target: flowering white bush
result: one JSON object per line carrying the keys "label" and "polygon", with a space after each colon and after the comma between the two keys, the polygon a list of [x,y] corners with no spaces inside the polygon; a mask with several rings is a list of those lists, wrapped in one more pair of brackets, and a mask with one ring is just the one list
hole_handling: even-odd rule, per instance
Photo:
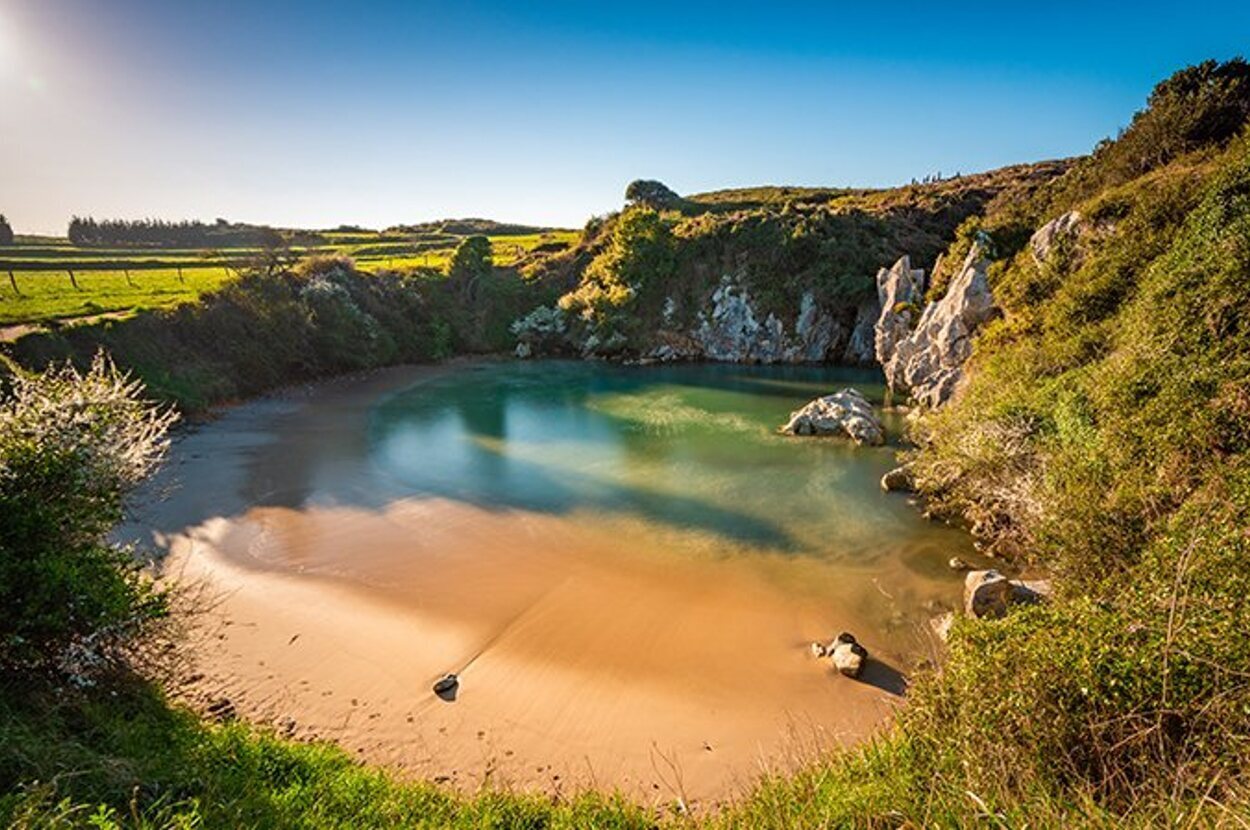
{"label": "flowering white bush", "polygon": [[137,569],[132,553],[109,545],[104,538],[121,517],[124,495],[153,470],[168,448],[168,430],[176,419],[175,413],[144,400],[142,384],[117,370],[107,358],[99,354],[85,374],[68,365],[30,376],[16,375],[0,404],[0,609],[0,667],[30,668],[91,667],[107,662],[109,652],[165,608],[161,597]]}

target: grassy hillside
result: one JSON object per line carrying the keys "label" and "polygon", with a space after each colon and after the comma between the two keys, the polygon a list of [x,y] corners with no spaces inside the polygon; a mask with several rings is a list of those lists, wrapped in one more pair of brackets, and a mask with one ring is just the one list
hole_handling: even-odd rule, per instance
{"label": "grassy hillside", "polygon": [[407,274],[362,271],[348,258],[319,256],[274,271],[250,269],[195,301],[171,309],[142,311],[123,319],[108,319],[27,334],[4,349],[19,365],[39,369],[67,359],[85,367],[101,348],[143,381],[151,394],[189,412],[318,377],[399,363],[437,360],[456,354],[500,351],[511,347],[510,322],[536,305],[553,300],[556,292],[507,268],[492,268],[488,264],[447,274],[422,270]]}
{"label": "grassy hillside", "polygon": [[681,198],[673,194],[661,202],[636,201],[621,212],[590,223],[576,249],[534,264],[530,270],[569,290],[561,305],[570,315],[573,340],[616,343],[623,353],[646,351],[658,330],[691,328],[723,277],[732,276],[749,292],[761,317],[773,312],[786,321],[797,315],[803,294],[810,292],[816,302],[853,322],[857,305],[875,295],[875,273],[907,252],[917,264],[931,265],[961,224],[997,201],[1018,202],[1068,168],[1068,162],[1058,161],[1005,168],[991,172],[883,190],[848,190],[776,187],[726,191]]}
{"label": "grassy hillside", "polygon": [[[990,278],[1005,313],[977,341],[968,388],[953,406],[920,422],[916,475],[934,510],[965,521],[998,551],[1045,563],[1060,577],[1061,600],[1002,621],[967,625],[959,632],[944,672],[920,684],[903,722],[904,732],[929,739],[933,760],[958,773],[959,784],[997,806],[1025,802],[1039,793],[1075,794],[1127,814],[1189,808],[1213,822],[1230,805],[1245,815],[1250,734],[1250,592],[1250,457],[1250,135],[1250,67],[1236,62],[1194,67],[1163,83],[1124,133],[1026,201],[990,212],[981,223],[998,250]],[[1041,262],[1023,242],[1033,228],[1072,209],[1083,218]]]}

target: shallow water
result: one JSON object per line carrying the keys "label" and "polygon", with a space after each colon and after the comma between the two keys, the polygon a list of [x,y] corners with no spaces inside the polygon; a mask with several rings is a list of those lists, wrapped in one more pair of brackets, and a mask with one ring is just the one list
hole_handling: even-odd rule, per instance
{"label": "shallow water", "polygon": [[[851,384],[879,402],[882,391],[876,372],[833,368],[703,365],[633,368],[600,362],[474,363],[403,371],[315,387],[307,395],[241,407],[183,441],[158,490],[174,494],[149,505],[143,525],[164,539],[184,539],[178,566],[203,575],[221,588],[220,622],[205,628],[201,659],[203,694],[230,697],[248,719],[300,722],[300,735],[334,739],[366,758],[474,788],[489,779],[557,791],[566,786],[606,785],[649,796],[675,792],[663,772],[671,763],[682,771],[684,797],[727,798],[762,769],[800,761],[795,751],[858,740],[888,720],[916,663],[934,653],[927,620],[959,601],[960,577],[945,566],[952,555],[975,558],[965,533],[924,521],[905,495],[882,493],[878,478],[895,463],[896,446],[858,447],[842,439],[781,437],[776,429],[803,402]],[[873,655],[863,679],[851,682],[809,655],[806,644],[852,630]],[[454,704],[432,697],[429,684],[448,670],[463,680]],[[886,417],[890,439],[897,442],[902,419]]]}
{"label": "shallow water", "polygon": [[876,607],[878,619],[916,618],[934,604],[949,600],[954,578],[944,564],[953,555],[970,555],[966,535],[921,519],[906,497],[880,491],[880,476],[894,465],[902,419],[886,416],[891,444],[881,448],[859,447],[846,440],[785,437],[776,431],[792,411],[814,397],[851,384],[879,403],[884,391],[877,371],[823,367],[760,367],[708,364],[642,368],[578,361],[488,365],[439,378],[386,399],[371,413],[368,450],[375,469],[412,495],[445,497],[490,508],[516,508],[620,525],[622,546],[636,543],[635,534],[663,540],[665,556],[757,558],[771,562],[774,578],[786,576],[785,562],[793,563],[810,590],[814,581],[839,581],[850,572],[874,585],[874,571],[912,577],[871,592]]}

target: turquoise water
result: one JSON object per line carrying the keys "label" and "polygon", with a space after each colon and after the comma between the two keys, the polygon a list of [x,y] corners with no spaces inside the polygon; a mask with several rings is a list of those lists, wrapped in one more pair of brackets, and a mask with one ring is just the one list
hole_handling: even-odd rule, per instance
{"label": "turquoise water", "polygon": [[443,375],[385,399],[371,413],[368,450],[374,467],[409,496],[438,496],[492,508],[597,517],[671,536],[669,555],[776,556],[874,570],[910,572],[927,579],[925,595],[949,594],[956,581],[945,569],[948,557],[970,552],[966,535],[922,520],[904,495],[882,493],[878,480],[894,463],[901,420],[887,417],[891,446],[870,449],[837,439],[794,438],[776,434],[790,412],[814,397],[851,384],[879,403],[884,390],[875,371],[818,367],[757,367],[709,364],[638,368],[584,361],[486,364]]}

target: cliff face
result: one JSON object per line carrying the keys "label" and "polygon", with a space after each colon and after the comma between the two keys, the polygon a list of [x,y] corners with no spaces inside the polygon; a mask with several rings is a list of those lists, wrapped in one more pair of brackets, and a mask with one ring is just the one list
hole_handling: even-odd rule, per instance
{"label": "cliff face", "polygon": [[894,285],[888,298],[872,276],[905,252],[909,262],[932,262],[947,248],[961,223],[980,214],[991,201],[1033,192],[1067,168],[1067,162],[1051,162],[881,191],[823,191],[770,188],[670,199],[658,207],[637,199],[621,213],[590,224],[577,251],[529,265],[528,277],[567,287],[558,307],[565,317],[558,342],[521,327],[516,332],[523,354],[559,351],[599,357],[658,359],[702,359],[733,362],[870,364],[877,359],[883,314],[904,303],[913,306],[887,321],[887,352],[912,329],[923,295],[923,271],[914,286]]}
{"label": "cliff face", "polygon": [[659,360],[693,359],[745,363],[818,363],[831,362],[852,365],[868,364],[873,360],[873,323],[878,311],[875,302],[865,302],[858,308],[845,306],[830,308],[818,304],[812,292],[804,292],[797,313],[790,319],[773,312],[763,313],[740,279],[726,275],[710,296],[707,306],[698,312],[694,323],[685,329],[674,329],[670,318],[653,336],[657,343],[643,355],[647,358]]}

